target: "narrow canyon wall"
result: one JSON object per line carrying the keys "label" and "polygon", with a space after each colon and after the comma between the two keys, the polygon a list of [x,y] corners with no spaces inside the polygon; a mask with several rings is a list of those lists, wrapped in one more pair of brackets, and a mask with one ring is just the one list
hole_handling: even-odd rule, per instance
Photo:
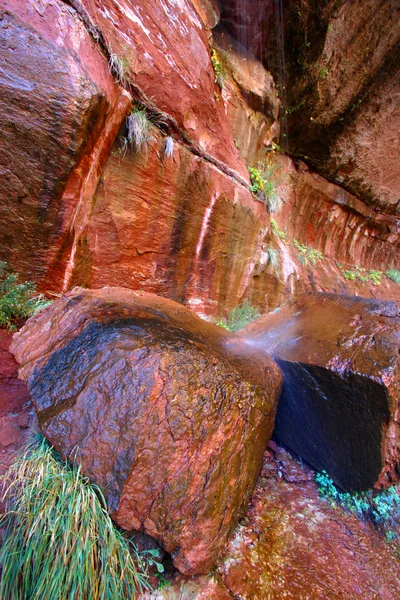
{"label": "narrow canyon wall", "polygon": [[[0,16],[1,51],[3,68],[0,84],[0,114],[4,151],[0,159],[1,178],[0,183],[0,256],[25,278],[35,280],[42,291],[58,295],[77,284],[97,288],[108,284],[146,290],[186,303],[202,315],[220,316],[247,297],[262,311],[279,306],[290,294],[311,289],[399,299],[398,286],[383,275],[380,282],[347,275],[350,269],[384,270],[397,267],[399,223],[386,201],[372,202],[369,195],[356,197],[316,175],[302,161],[292,160],[275,151],[279,136],[279,102],[273,78],[260,61],[240,44],[219,22],[219,3],[210,0],[141,2],[125,0],[4,0]],[[250,194],[248,169],[267,157],[275,167],[275,183],[284,204],[280,211],[271,215],[266,205]],[[138,101],[152,122],[147,147],[139,152],[126,146],[127,133],[126,117]],[[317,261],[304,260],[298,244],[323,253]],[[264,38],[273,17],[266,15]]]}

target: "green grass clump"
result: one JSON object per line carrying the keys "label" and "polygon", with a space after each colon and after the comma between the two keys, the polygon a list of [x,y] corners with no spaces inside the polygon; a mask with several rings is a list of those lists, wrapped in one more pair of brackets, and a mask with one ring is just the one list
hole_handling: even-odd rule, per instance
{"label": "green grass clump", "polygon": [[349,493],[340,491],[329,477],[325,471],[316,474],[315,479],[318,485],[318,489],[321,496],[329,501],[332,507],[339,505],[343,508],[355,514],[361,519],[369,520],[382,528],[388,541],[390,541],[397,535],[390,528],[395,526],[398,522],[400,517],[400,498],[397,487],[393,486],[384,491],[374,492],[371,490],[360,492]]}
{"label": "green grass clump", "polygon": [[127,117],[127,143],[134,148],[135,151],[140,152],[146,149],[147,145],[153,140],[152,132],[151,132],[153,124],[148,116],[145,108],[141,106],[135,106]]}
{"label": "green grass clump", "polygon": [[235,332],[243,328],[251,322],[260,316],[260,314],[256,308],[251,305],[247,299],[238,306],[231,310],[227,318],[228,319],[221,320],[216,324],[232,332]]}
{"label": "green grass clump", "polygon": [[2,525],[6,527],[5,539],[0,551],[0,561],[3,571],[0,583],[0,598],[11,600],[130,600],[135,597],[137,591],[148,587],[146,564],[136,548],[114,525],[107,512],[105,500],[100,490],[82,477],[79,467],[72,468],[57,458],[53,450],[45,440],[39,440],[30,446],[24,455],[17,460],[8,473],[9,484],[5,496],[7,500],[7,512],[2,519]]}
{"label": "green grass clump", "polygon": [[308,246],[302,244],[295,239],[293,242],[294,245],[298,251],[298,258],[300,262],[303,266],[307,266],[310,261],[313,265],[323,259],[323,255],[320,251]]}
{"label": "green grass clump", "polygon": [[15,329],[20,321],[30,317],[50,304],[50,302],[42,295],[37,295],[35,284],[31,282],[18,283],[19,275],[10,271],[6,262],[0,260],[0,327],[7,327],[11,330]]}
{"label": "green grass clump", "polygon": [[400,271],[395,269],[390,269],[385,272],[385,275],[390,279],[397,284],[400,283]]}

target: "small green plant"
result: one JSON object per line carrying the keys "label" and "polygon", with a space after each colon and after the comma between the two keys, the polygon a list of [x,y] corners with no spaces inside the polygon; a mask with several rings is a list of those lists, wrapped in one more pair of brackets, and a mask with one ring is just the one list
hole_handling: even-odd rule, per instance
{"label": "small green plant", "polygon": [[318,489],[321,496],[330,502],[332,507],[339,505],[343,508],[355,514],[361,519],[365,519],[370,520],[383,529],[387,541],[393,540],[396,535],[391,529],[398,521],[400,517],[400,499],[398,487],[393,486],[384,491],[374,492],[372,490],[351,493],[347,492],[343,492],[336,487],[333,481],[325,471],[320,472],[315,475],[315,479],[318,485]]}
{"label": "small green plant", "polygon": [[218,54],[215,48],[211,48],[211,60],[214,71],[215,76],[215,80],[222,91],[224,85],[224,81],[226,77],[226,71],[225,67]]}
{"label": "small green plant", "polygon": [[271,225],[271,229],[273,233],[279,237],[280,239],[285,240],[286,238],[286,234],[281,230],[279,230],[277,223],[275,219],[271,218],[270,221]]}
{"label": "small green plant", "polygon": [[9,484],[6,493],[8,511],[2,519],[2,524],[5,528],[5,538],[0,551],[0,561],[3,570],[0,585],[0,598],[12,600],[77,600],[108,600],[112,599],[131,600],[139,590],[149,588],[146,561],[133,543],[116,528],[107,513],[105,500],[100,490],[82,477],[79,467],[73,468],[58,458],[46,440],[41,439],[31,445],[23,456],[14,463],[8,473]]}
{"label": "small green plant", "polygon": [[319,72],[321,79],[327,79],[329,72],[326,66],[324,66],[324,65],[320,67],[320,71]]}
{"label": "small green plant", "polygon": [[11,330],[15,329],[18,323],[22,320],[30,317],[52,303],[42,295],[37,295],[34,282],[28,282],[18,283],[19,275],[11,271],[8,267],[6,262],[0,260],[0,327],[7,327]]}
{"label": "small green plant", "polygon": [[354,269],[347,270],[342,267],[338,265],[345,280],[354,281],[360,281],[361,283],[372,282],[374,286],[379,286],[381,282],[382,275],[381,271],[370,269],[368,272],[366,269],[356,265],[355,264]]}
{"label": "small green plant", "polygon": [[147,114],[146,110],[143,106],[137,105],[131,111],[127,118],[127,135],[126,139],[129,146],[133,147],[135,151],[140,152],[146,149],[147,146],[153,139],[151,132],[153,124]]}
{"label": "small green plant", "polygon": [[323,255],[320,251],[308,246],[302,244],[295,239],[294,238],[293,243],[298,251],[298,258],[300,262],[303,266],[307,266],[310,261],[314,266],[318,262],[323,259]]}
{"label": "small green plant", "polygon": [[217,322],[217,326],[218,325],[232,332],[235,332],[243,328],[251,322],[260,316],[260,314],[256,308],[251,305],[247,299],[238,306],[231,310],[227,318]]}
{"label": "small green plant", "polygon": [[400,283],[400,271],[395,269],[390,269],[386,271],[385,275],[395,283],[397,284]]}
{"label": "small green plant", "polygon": [[277,165],[265,165],[263,166],[259,164],[258,167],[248,167],[251,181],[250,191],[267,205],[270,213],[278,212],[282,206],[282,200],[278,193],[277,188],[278,182],[275,181],[276,177],[274,177],[277,169]]}

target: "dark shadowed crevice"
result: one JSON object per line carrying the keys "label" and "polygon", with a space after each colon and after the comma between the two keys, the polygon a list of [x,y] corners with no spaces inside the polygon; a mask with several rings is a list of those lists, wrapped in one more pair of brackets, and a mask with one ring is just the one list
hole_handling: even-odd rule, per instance
{"label": "dark shadowed crevice", "polygon": [[353,374],[340,375],[322,367],[277,359],[277,361],[284,374],[284,382],[278,409],[274,436],[319,470],[326,470],[337,485],[346,491],[355,490],[365,490],[372,487],[376,481],[382,468],[381,447],[384,429],[390,416],[387,395],[385,388],[369,378]]}

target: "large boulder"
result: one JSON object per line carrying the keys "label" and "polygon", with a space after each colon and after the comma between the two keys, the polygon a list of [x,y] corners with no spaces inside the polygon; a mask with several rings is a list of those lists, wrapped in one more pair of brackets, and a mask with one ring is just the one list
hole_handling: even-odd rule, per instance
{"label": "large boulder", "polygon": [[361,490],[373,487],[385,487],[399,479],[400,468],[399,457],[400,442],[399,411],[399,368],[400,322],[397,305],[393,303],[329,294],[316,294],[300,297],[276,312],[259,318],[242,331],[241,335],[253,346],[263,349],[274,357],[284,373],[284,382],[277,415],[275,433],[276,437],[318,469],[326,471],[343,490]]}
{"label": "large boulder", "polygon": [[87,290],[76,288],[45,311],[31,319],[14,338],[12,349],[21,366],[20,375],[28,384],[36,409],[41,429],[63,458],[78,457],[84,474],[103,489],[112,517],[125,530],[141,530],[155,538],[172,556],[175,566],[183,573],[201,573],[209,570],[222,550],[252,493],[262,465],[262,456],[272,432],[281,379],[280,371],[269,358],[237,344],[234,352],[226,348],[231,334],[203,321],[186,308],[172,301],[149,294],[118,288]]}

